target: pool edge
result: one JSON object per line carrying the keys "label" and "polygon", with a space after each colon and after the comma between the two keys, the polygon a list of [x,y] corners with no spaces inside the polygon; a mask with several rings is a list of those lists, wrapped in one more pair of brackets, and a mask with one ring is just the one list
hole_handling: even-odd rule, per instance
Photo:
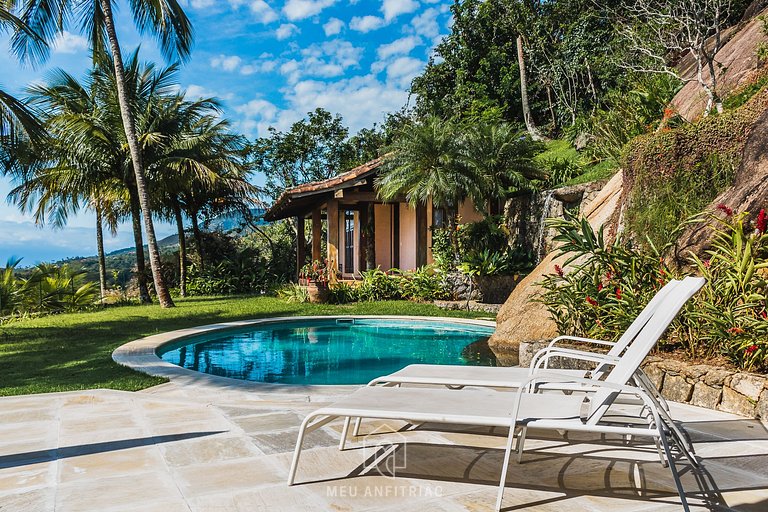
{"label": "pool edge", "polygon": [[263,383],[213,375],[186,369],[163,360],[156,352],[161,348],[186,338],[205,333],[241,328],[255,325],[291,321],[334,319],[379,319],[402,320],[436,321],[496,328],[496,321],[446,317],[399,315],[323,315],[321,316],[298,316],[276,317],[217,323],[165,332],[145,337],[124,344],[112,351],[112,360],[119,364],[148,375],[165,378],[183,385],[201,385],[230,388],[246,389],[255,391],[305,395],[318,394],[322,395],[337,394],[360,387],[360,385],[306,385]]}

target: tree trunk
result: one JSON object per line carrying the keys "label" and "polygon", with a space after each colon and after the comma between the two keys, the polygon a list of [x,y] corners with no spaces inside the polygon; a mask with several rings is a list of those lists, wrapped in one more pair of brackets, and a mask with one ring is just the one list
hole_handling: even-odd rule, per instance
{"label": "tree trunk", "polygon": [[163,278],[160,265],[160,255],[155,234],[150,205],[149,196],[134,120],[131,113],[121,52],[114,24],[111,0],[100,0],[104,16],[105,26],[112,53],[115,72],[118,97],[124,129],[131,156],[133,166],[140,205],[144,215],[144,226],[147,234],[149,254],[155,289],[161,306],[166,308],[175,306]]}
{"label": "tree trunk", "polygon": [[525,65],[523,45],[522,35],[518,35],[516,42],[517,46],[517,52],[520,77],[521,99],[524,121],[528,132],[534,140],[541,140],[541,136],[536,126],[531,114],[528,98],[527,77]]}
{"label": "tree trunk", "polygon": [[148,289],[147,278],[145,263],[145,256],[143,248],[143,240],[141,224],[141,211],[137,193],[132,183],[128,187],[135,247],[137,274],[137,279],[139,290],[140,303],[148,304],[152,302]]}
{"label": "tree trunk", "polygon": [[179,241],[179,288],[181,297],[186,297],[187,264],[185,232],[184,233],[183,219],[180,206],[177,201],[174,201],[174,214],[177,226],[177,230]]}
{"label": "tree trunk", "polygon": [[97,247],[99,272],[100,290],[100,298],[102,305],[105,297],[107,288],[106,277],[106,270],[104,246],[103,235],[103,215],[102,208],[98,200],[96,203],[96,225]]}
{"label": "tree trunk", "polygon": [[196,249],[200,262],[200,271],[202,272],[205,267],[204,257],[204,253],[202,245],[202,237],[196,211],[190,216],[192,222],[193,234],[195,241]]}

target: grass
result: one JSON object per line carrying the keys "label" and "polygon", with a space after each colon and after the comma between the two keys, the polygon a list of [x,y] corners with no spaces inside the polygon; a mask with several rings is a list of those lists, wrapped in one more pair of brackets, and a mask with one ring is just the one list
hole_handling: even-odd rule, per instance
{"label": "grass", "polygon": [[98,311],[58,315],[15,321],[0,327],[0,396],[102,388],[135,391],[165,382],[165,380],[139,373],[114,363],[111,358],[112,351],[124,343],[157,333],[218,322],[278,316],[350,314],[443,316],[460,317],[482,317],[488,314],[441,310],[433,305],[399,301],[338,305],[291,304],[272,297],[206,297],[200,298],[176,299],[177,308],[165,310],[157,306],[131,306],[113,307]]}

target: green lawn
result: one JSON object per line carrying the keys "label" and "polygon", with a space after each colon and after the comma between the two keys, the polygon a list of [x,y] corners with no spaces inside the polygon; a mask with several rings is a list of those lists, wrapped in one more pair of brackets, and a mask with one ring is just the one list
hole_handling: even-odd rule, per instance
{"label": "green lawn", "polygon": [[434,316],[484,317],[488,314],[448,311],[444,311],[432,305],[401,301],[366,303],[336,306],[330,305],[292,304],[270,297],[224,298],[207,297],[177,300],[177,308],[164,310],[157,306],[128,306],[108,308],[101,311],[59,315],[23,320],[0,326],[0,396],[99,388],[135,391],[161,383],[165,380],[138,373],[114,363],[111,358],[112,351],[119,346],[135,339],[162,332],[223,321],[291,315],[363,314],[382,315],[398,314]]}

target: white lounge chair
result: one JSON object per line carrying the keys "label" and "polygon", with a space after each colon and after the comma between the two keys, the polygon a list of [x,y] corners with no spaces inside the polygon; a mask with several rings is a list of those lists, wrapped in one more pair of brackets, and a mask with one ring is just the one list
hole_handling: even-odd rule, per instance
{"label": "white lounge chair", "polygon": [[[577,378],[601,379],[604,373],[635,339],[654,313],[671,299],[671,292],[683,282],[693,283],[692,278],[687,278],[682,281],[672,280],[659,290],[616,342],[571,336],[559,336],[552,340],[548,346],[536,353],[528,367],[497,367],[415,364],[407,366],[397,372],[376,378],[369,382],[369,386],[383,385],[388,386],[407,384],[439,385],[454,389],[469,387],[517,388],[538,371],[545,370]],[[661,407],[662,416],[672,430],[678,441],[685,444],[685,449],[692,453],[694,448],[668,415],[668,406],[665,400],[639,368],[632,382],[644,389]],[[592,371],[568,369],[549,369],[549,362],[555,357],[592,362],[596,365]],[[582,343],[607,347],[611,347],[607,354],[578,350],[561,346],[562,341],[571,344]],[[353,435],[359,435],[362,418],[356,418]]]}
{"label": "white lounge chair", "polygon": [[[338,418],[346,418],[340,446],[343,450],[347,435],[350,416],[407,421],[418,423],[444,423],[509,428],[496,505],[498,511],[501,506],[515,433],[520,429],[517,451],[521,456],[527,429],[531,428],[565,431],[582,431],[651,437],[660,444],[672,473],[684,511],[690,510],[676,469],[657,404],[643,389],[627,385],[646,356],[683,306],[703,286],[703,280],[694,280],[672,290],[673,298],[651,316],[632,343],[604,376],[604,380],[584,379],[544,372],[532,376],[520,384],[517,393],[480,389],[459,392],[443,389],[374,386],[361,388],[345,399],[311,413],[302,422],[288,478],[288,485],[294,484],[304,438],[306,434]],[[606,413],[620,394],[634,395],[642,401],[650,416],[647,426],[633,422],[614,423]],[[559,382],[571,390],[576,384],[592,391],[590,395],[576,394],[566,395],[534,392],[543,385],[552,386]]]}

